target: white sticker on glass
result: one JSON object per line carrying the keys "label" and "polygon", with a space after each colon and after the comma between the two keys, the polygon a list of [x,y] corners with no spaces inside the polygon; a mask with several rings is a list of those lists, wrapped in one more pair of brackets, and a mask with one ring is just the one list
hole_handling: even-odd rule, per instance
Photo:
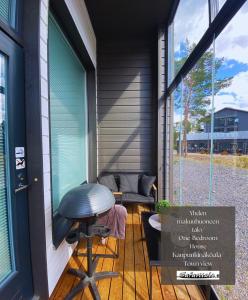
{"label": "white sticker on glass", "polygon": [[25,151],[24,147],[15,147],[15,157],[17,158],[21,158],[25,157]]}
{"label": "white sticker on glass", "polygon": [[25,159],[23,158],[19,158],[17,159],[16,160],[16,167],[17,171],[19,169],[24,169],[25,167]]}

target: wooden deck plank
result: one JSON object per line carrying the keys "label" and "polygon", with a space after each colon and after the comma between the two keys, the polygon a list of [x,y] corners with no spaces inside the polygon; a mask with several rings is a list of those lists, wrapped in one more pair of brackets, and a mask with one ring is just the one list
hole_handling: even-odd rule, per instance
{"label": "wooden deck plank", "polygon": [[[148,284],[148,292],[150,292],[150,274],[150,269],[148,255],[146,244],[146,242],[144,238],[145,237],[144,232],[143,226],[141,226],[142,244],[143,248],[143,252],[145,264],[147,280]],[[140,223],[141,221],[141,212],[144,211],[148,211],[149,209],[149,208],[145,206],[139,205],[138,208],[140,216]]]}
{"label": "wooden deck plank", "polygon": [[180,300],[190,300],[190,298],[187,290],[185,285],[174,285],[174,289],[176,294],[177,299]]}
{"label": "wooden deck plank", "polygon": [[135,270],[136,292],[136,299],[144,300],[149,298],[148,284],[147,280],[145,262],[143,250],[143,246],[141,242],[142,237],[141,228],[141,224],[139,211],[139,207],[137,206],[133,208],[133,220],[134,242],[134,248],[135,266]]}
{"label": "wooden deck plank", "polygon": [[[126,240],[120,240],[119,259],[105,258],[100,258],[97,268],[97,272],[104,271],[115,271],[120,272],[122,276],[115,278],[103,280],[97,283],[102,300],[136,300],[134,299],[143,300],[149,299],[149,263],[145,239],[141,239],[144,235],[143,227],[141,224],[141,211],[150,211],[149,207],[141,205],[133,206],[128,206],[128,214],[126,232]],[[153,267],[153,299],[160,300],[203,300],[204,298],[196,285],[174,285],[161,285],[160,274],[160,268]],[[50,300],[60,300],[64,299],[71,289],[79,280],[75,277],[65,272],[70,267],[77,268],[81,265],[86,269],[87,263],[86,257],[74,257],[72,256],[51,297]],[[110,253],[108,246],[113,250],[116,246],[116,240],[113,238],[109,238],[107,247],[99,242],[99,239],[94,239],[93,246],[93,253]],[[88,288],[80,293],[72,300],[93,300]],[[83,247],[85,252],[85,245]]]}
{"label": "wooden deck plank", "polygon": [[186,287],[187,289],[191,300],[199,300],[204,299],[204,297],[199,288],[195,285],[186,285]]}
{"label": "wooden deck plank", "polygon": [[[125,241],[123,240],[119,240],[119,257],[116,259],[114,261],[113,271],[115,272],[119,272],[121,275],[121,276],[114,278],[111,279],[111,284],[109,296],[109,300],[123,299],[123,283],[124,267],[125,247]],[[117,252],[117,247],[116,250]]]}
{"label": "wooden deck plank", "polygon": [[128,206],[127,208],[128,212],[126,228],[125,250],[124,267],[124,273],[123,294],[123,299],[127,300],[131,300],[135,299],[135,281],[134,266],[134,262],[133,241],[133,234],[132,213],[132,206]]}
{"label": "wooden deck plank", "polygon": [[162,292],[164,299],[169,300],[177,300],[177,299],[173,285],[162,285],[161,282],[161,268],[158,268],[159,281],[160,281]]}
{"label": "wooden deck plank", "polygon": [[[101,296],[101,300],[107,300],[109,297],[109,293],[110,289],[111,279],[109,278],[110,279],[106,279],[99,281],[98,286],[99,293]],[[111,271],[113,270],[114,260],[113,258],[104,258],[102,269],[102,271]],[[116,239],[112,238],[114,237],[109,237],[108,240],[106,247],[106,254],[112,254],[112,251],[114,251],[116,247]]]}

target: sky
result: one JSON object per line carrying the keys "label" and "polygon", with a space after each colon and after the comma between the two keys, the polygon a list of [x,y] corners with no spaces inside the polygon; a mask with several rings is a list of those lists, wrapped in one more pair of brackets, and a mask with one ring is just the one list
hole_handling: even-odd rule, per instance
{"label": "sky", "polygon": [[[248,111],[248,2],[246,2],[222,32],[216,39],[215,44],[215,54],[217,58],[224,58],[224,63],[216,75],[217,79],[228,77],[233,77],[232,81],[230,86],[221,90],[214,98],[214,102],[215,112],[225,107],[230,107]],[[197,1],[193,0],[184,0],[178,10],[175,17],[174,28],[176,33],[174,38],[176,57],[180,51],[180,43],[182,51],[182,43],[184,43],[187,37],[190,43],[198,42],[208,26],[207,0],[201,0]],[[175,114],[175,121],[180,121],[177,111]],[[220,0],[220,8],[225,1],[226,0]],[[185,32],[187,32],[187,36],[185,36]]]}
{"label": "sky", "polygon": [[241,109],[248,111],[248,28],[247,24],[248,18],[248,2],[246,2],[239,12],[234,17],[221,34],[216,38],[215,51],[217,57],[225,57],[225,63],[218,74],[216,76],[220,78],[229,76],[233,76],[232,82],[230,86],[220,91],[215,97],[215,109],[218,110],[226,106]]}

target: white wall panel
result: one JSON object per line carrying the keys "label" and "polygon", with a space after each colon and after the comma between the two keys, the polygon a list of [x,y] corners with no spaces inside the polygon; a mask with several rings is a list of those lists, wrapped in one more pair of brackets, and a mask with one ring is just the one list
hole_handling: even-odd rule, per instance
{"label": "white wall panel", "polygon": [[[51,200],[50,171],[49,131],[48,100],[48,88],[47,59],[48,51],[47,47],[48,27],[48,0],[41,0],[40,15],[40,69],[41,91],[42,121],[43,158],[43,169],[44,191],[45,214],[46,228],[46,239],[47,261],[49,292],[50,296],[55,287],[72,253],[73,247],[69,245],[64,241],[57,250],[54,248],[52,238],[52,223]],[[94,65],[96,65],[96,41],[95,37],[84,1],[70,0],[71,1],[66,1],[75,23],[78,28],[80,34]]]}

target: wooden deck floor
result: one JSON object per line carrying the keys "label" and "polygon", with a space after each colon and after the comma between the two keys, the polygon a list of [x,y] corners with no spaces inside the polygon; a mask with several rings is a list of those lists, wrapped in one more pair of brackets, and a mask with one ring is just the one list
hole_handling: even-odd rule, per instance
{"label": "wooden deck floor", "polygon": [[[120,241],[120,255],[118,259],[106,258],[100,258],[96,271],[116,271],[121,273],[121,277],[110,279],[105,279],[97,283],[102,300],[120,300],[149,299],[149,269],[146,245],[141,239],[143,232],[140,215],[141,211],[149,209],[140,205],[127,206],[128,212],[128,216],[126,230],[126,239]],[[204,298],[198,288],[192,285],[160,285],[160,272],[158,268],[153,268],[153,299],[176,300],[200,300]],[[86,257],[74,257],[72,256],[50,299],[64,299],[67,294],[78,281],[78,279],[71,275],[66,273],[66,269],[70,267],[74,268],[82,265],[86,267]],[[94,241],[93,253],[112,253],[109,251],[116,249],[116,240],[109,237],[107,247],[102,245],[98,240]],[[83,292],[80,293],[73,299],[80,300],[92,299],[88,288]]]}

